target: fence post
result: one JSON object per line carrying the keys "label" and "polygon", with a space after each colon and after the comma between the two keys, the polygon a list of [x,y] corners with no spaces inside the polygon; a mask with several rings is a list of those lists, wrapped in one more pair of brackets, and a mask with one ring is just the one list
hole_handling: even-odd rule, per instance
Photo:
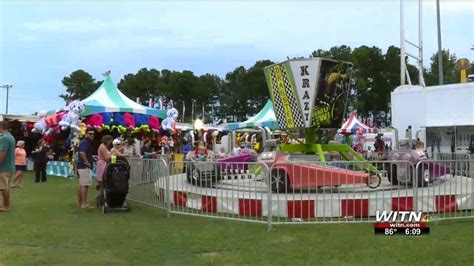
{"label": "fence post", "polygon": [[273,200],[272,199],[272,195],[271,176],[271,172],[266,164],[262,163],[263,166],[262,173],[267,181],[267,213],[268,211],[267,218],[267,231],[271,231],[272,227],[272,214],[273,210],[272,205]]}
{"label": "fence post", "polygon": [[418,170],[419,166],[420,168],[421,162],[420,160],[414,167],[412,163],[410,163],[413,170],[414,168],[414,179],[412,180],[413,198],[413,207],[414,211],[419,211],[418,207],[418,179],[421,178],[418,173],[419,172]]}
{"label": "fence post", "polygon": [[166,204],[167,218],[170,218],[171,201],[170,196],[170,169],[168,163],[163,159],[160,160],[164,163],[163,164],[164,172],[163,170],[165,181],[165,198]]}

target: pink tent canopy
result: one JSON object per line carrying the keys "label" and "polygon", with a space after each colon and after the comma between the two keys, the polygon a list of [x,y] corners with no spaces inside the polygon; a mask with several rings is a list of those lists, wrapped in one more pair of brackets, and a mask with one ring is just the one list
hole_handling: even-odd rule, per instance
{"label": "pink tent canopy", "polygon": [[356,116],[355,112],[352,112],[348,120],[344,123],[339,131],[340,133],[345,134],[355,134],[358,129],[360,128],[364,129],[365,132],[372,133],[376,132],[376,129],[371,128],[359,121]]}

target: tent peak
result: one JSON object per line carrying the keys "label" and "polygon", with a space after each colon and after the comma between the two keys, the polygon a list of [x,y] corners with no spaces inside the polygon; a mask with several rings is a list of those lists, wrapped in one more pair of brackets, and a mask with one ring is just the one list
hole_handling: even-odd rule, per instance
{"label": "tent peak", "polygon": [[112,71],[108,70],[103,73],[102,74],[104,77],[109,78],[110,78],[110,74],[111,72]]}

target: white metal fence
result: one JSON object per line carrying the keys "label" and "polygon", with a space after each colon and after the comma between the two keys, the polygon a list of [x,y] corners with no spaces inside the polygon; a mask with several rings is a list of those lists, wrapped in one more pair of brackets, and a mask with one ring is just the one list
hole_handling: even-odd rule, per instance
{"label": "white metal fence", "polygon": [[162,159],[151,160],[130,160],[131,174],[129,199],[135,201],[167,210],[168,214],[174,213],[266,223],[270,229],[272,224],[295,223],[307,223],[374,222],[376,211],[422,211],[429,214],[433,219],[442,219],[474,217],[474,183],[472,169],[473,160],[427,160],[414,164],[408,161],[377,161],[363,162],[331,161],[326,163],[297,160],[274,164],[269,167],[264,163],[181,162]]}

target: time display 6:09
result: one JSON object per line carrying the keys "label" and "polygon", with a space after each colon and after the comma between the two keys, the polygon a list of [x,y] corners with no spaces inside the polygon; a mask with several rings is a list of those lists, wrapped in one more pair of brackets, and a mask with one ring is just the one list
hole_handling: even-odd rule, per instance
{"label": "time display 6:09", "polygon": [[405,236],[406,235],[421,235],[422,233],[422,232],[421,228],[408,228],[404,229]]}

